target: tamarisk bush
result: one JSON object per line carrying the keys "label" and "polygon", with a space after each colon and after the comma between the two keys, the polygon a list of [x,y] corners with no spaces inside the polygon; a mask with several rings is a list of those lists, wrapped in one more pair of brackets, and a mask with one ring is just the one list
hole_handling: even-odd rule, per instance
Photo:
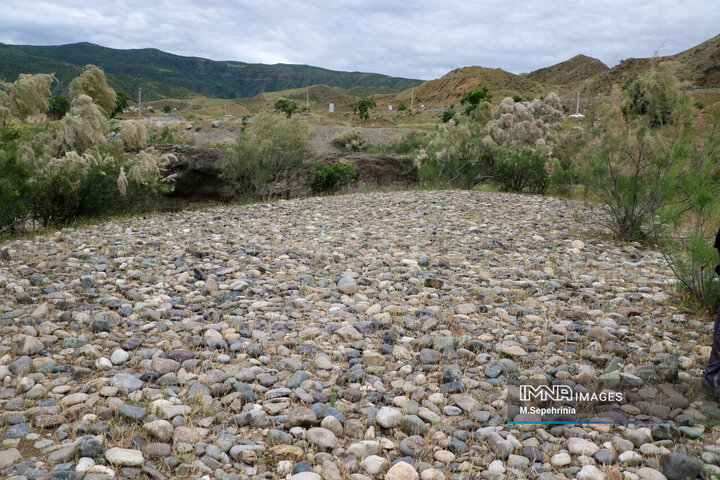
{"label": "tamarisk bush", "polygon": [[3,126],[10,117],[15,117],[23,119],[29,115],[33,115],[47,110],[49,105],[48,101],[48,97],[50,93],[50,88],[56,77],[52,74],[20,74],[18,80],[12,83],[4,82],[0,82],[0,120]]}
{"label": "tamarisk bush", "polygon": [[156,197],[172,188],[161,176],[161,166],[169,156],[160,156],[153,150],[139,150],[147,144],[148,132],[143,122],[121,122],[118,127],[124,142],[118,145],[108,144],[105,136],[110,126],[103,109],[89,96],[80,94],[73,99],[71,111],[59,122],[31,125],[18,118],[47,108],[47,97],[52,76],[21,76],[17,82],[3,85],[2,106],[3,123],[0,127],[0,235],[38,226],[45,226],[82,216],[113,213],[153,205]]}
{"label": "tamarisk bush", "polygon": [[98,105],[88,95],[81,95],[73,100],[71,110],[61,121],[58,136],[61,154],[72,150],[82,152],[94,145],[102,145],[106,143],[105,135],[109,129],[108,121]]}
{"label": "tamarisk bush", "polygon": [[509,97],[492,107],[490,120],[484,125],[481,120],[466,122],[459,126],[450,121],[441,127],[436,137],[415,159],[420,177],[424,182],[469,188],[480,183],[491,182],[504,191],[543,193],[549,185],[550,175],[562,168],[552,157],[552,145],[555,140],[557,127],[563,116],[559,98],[551,93],[543,99],[526,102],[516,102]]}
{"label": "tamarisk bush", "polygon": [[694,133],[692,127],[692,109],[688,96],[682,93],[678,82],[667,74],[653,70],[629,81],[624,89],[615,89],[602,117],[602,132],[599,138],[591,143],[585,155],[585,170],[587,186],[608,208],[610,214],[605,221],[606,226],[619,238],[626,240],[642,240],[654,236],[662,222],[658,214],[677,202],[683,202],[680,187],[688,182],[688,177],[699,173],[686,168],[690,159]]}
{"label": "tamarisk bush", "polygon": [[120,123],[119,132],[122,145],[127,150],[139,150],[143,148],[148,144],[149,138],[148,130],[145,122],[138,120],[125,120]]}
{"label": "tamarisk bush", "polygon": [[222,175],[237,183],[240,196],[258,197],[267,200],[278,194],[282,190],[287,191],[289,185],[298,175],[302,169],[304,161],[310,158],[309,134],[307,125],[295,119],[288,119],[268,116],[258,118],[243,131],[238,138],[234,147],[221,163]]}
{"label": "tamarisk bush", "polygon": [[94,65],[87,65],[81,74],[70,82],[70,96],[77,97],[84,95],[91,97],[95,103],[103,109],[106,116],[109,116],[115,109],[117,97],[116,91],[109,86],[103,71],[98,67]]}

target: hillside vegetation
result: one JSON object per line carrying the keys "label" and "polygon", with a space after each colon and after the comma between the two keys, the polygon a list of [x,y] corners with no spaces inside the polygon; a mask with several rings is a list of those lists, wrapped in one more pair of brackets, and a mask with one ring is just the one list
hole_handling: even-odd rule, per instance
{"label": "hillside vegetation", "polygon": [[[75,65],[39,56],[30,55],[12,46],[0,44],[0,79],[7,81],[13,81],[22,73],[36,74],[41,73],[54,73],[57,81],[52,88],[53,93],[66,93],[70,81],[81,73],[83,65]],[[116,90],[130,93],[137,92],[139,86],[143,86],[143,99],[154,100],[167,98],[186,99],[198,94],[185,88],[140,78],[123,75],[106,74],[109,85]]]}
{"label": "hillside vegetation", "polygon": [[[108,48],[88,43],[78,43],[58,46],[4,46],[8,50],[78,66],[93,64],[102,67],[107,74],[138,78],[182,88],[195,93],[211,97],[230,98],[255,96],[263,92],[274,91],[320,84],[344,88],[363,86],[380,86],[400,90],[421,84],[420,80],[392,77],[380,74],[356,72],[342,72],[304,65],[278,64],[274,65],[256,64],[232,61],[215,61],[203,58],[178,56],[155,49],[142,49],[122,50]],[[10,58],[17,69],[16,61],[22,61],[21,57]],[[0,75],[10,77],[3,66]],[[49,69],[55,66],[46,65]],[[163,95],[170,98],[174,95]],[[27,73],[29,69],[22,68]],[[110,84],[114,86],[111,77]]]}

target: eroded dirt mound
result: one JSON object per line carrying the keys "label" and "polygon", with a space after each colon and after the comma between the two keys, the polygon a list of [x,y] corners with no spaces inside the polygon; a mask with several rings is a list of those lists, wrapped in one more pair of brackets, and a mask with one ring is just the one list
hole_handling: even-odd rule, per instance
{"label": "eroded dirt mound", "polygon": [[358,184],[363,185],[408,185],[418,182],[417,170],[414,166],[412,158],[378,154],[356,153],[339,153],[325,156],[320,163],[324,165],[335,163],[355,166],[358,172]]}

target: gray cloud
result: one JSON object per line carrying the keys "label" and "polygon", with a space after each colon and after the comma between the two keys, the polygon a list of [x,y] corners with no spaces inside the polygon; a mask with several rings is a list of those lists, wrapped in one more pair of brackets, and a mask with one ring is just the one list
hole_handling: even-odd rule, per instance
{"label": "gray cloud", "polygon": [[720,14],[716,0],[657,0],[601,0],[581,2],[565,0],[475,1],[459,0],[402,2],[342,0],[332,2],[279,0],[208,0],[201,2],[190,0],[137,0],[97,1],[65,0],[61,2],[26,0],[4,0],[0,5],[0,42],[22,44],[59,44],[86,41],[114,48],[155,48],[182,55],[251,62],[308,64],[338,70],[365,71],[424,79],[437,78],[455,67],[474,65],[502,68],[515,73],[526,72],[565,60],[579,53],[595,57],[611,66],[625,58],[650,56],[658,49],[661,56],[676,53],[719,34]]}

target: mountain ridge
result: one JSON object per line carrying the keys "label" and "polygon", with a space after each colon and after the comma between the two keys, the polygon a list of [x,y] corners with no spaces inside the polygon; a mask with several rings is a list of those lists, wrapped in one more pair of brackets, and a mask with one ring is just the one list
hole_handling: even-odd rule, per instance
{"label": "mountain ridge", "polygon": [[113,49],[85,42],[54,46],[1,45],[11,51],[22,52],[30,56],[44,58],[80,67],[91,64],[102,67],[107,74],[143,79],[182,88],[201,95],[222,98],[250,97],[266,92],[324,84],[348,89],[359,86],[389,87],[397,91],[421,84],[422,80],[394,77],[374,73],[337,71],[306,65],[284,64],[267,65],[233,61],[218,61],[197,57],[189,57],[172,54],[154,48],[132,49]]}

